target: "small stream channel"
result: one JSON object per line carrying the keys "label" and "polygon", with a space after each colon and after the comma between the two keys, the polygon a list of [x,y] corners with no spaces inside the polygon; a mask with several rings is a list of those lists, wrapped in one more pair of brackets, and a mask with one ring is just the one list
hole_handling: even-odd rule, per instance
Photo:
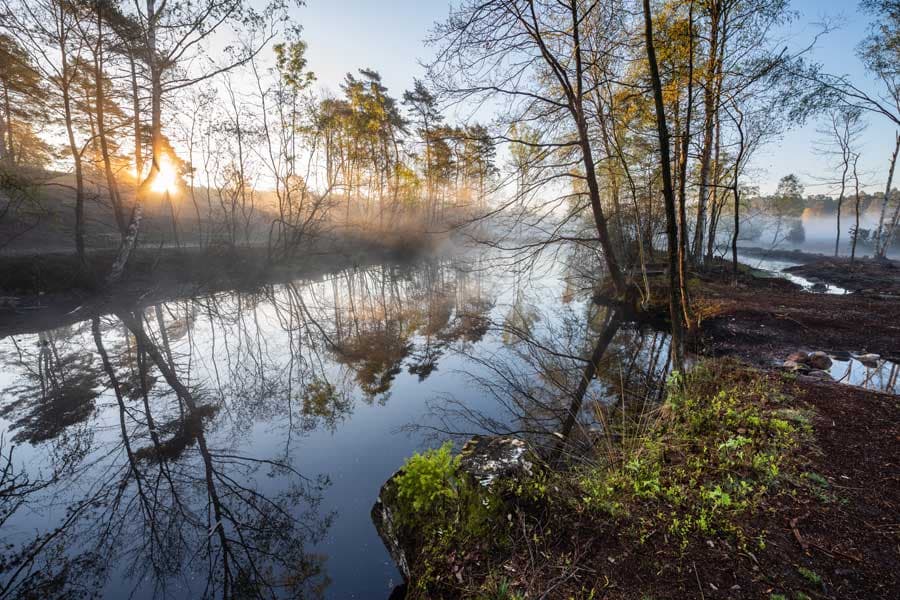
{"label": "small stream channel", "polygon": [[[852,349],[842,349],[842,351],[829,353],[833,362],[829,370],[831,377],[839,383],[857,386],[872,390],[894,394],[900,394],[900,364],[871,355],[854,354]],[[800,286],[808,292],[841,295],[849,293],[848,289],[822,282],[817,282],[785,271],[785,269],[801,265],[801,263],[775,259],[738,255],[741,263],[754,269],[760,276],[784,278]]]}

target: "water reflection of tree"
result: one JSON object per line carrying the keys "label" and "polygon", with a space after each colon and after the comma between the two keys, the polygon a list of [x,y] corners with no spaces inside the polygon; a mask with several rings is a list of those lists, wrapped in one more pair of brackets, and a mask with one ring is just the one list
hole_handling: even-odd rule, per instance
{"label": "water reflection of tree", "polygon": [[489,327],[503,343],[502,349],[475,350],[467,355],[473,367],[465,372],[494,402],[470,402],[454,397],[445,397],[431,404],[435,422],[425,427],[438,434],[464,438],[475,433],[489,433],[524,437],[541,446],[559,450],[566,444],[586,441],[598,435],[610,434],[609,418],[613,411],[619,411],[624,421],[640,414],[658,401],[668,372],[668,335],[623,321],[622,311],[616,307],[599,306],[592,302],[594,287],[584,265],[592,261],[576,254],[569,257],[563,279],[563,306],[553,305],[551,315],[541,308],[543,291],[534,291],[527,270],[534,266],[529,264],[516,276],[508,308]]}
{"label": "water reflection of tree", "polygon": [[58,439],[65,433],[73,435],[88,435],[84,432],[76,434],[71,426],[84,423],[94,411],[94,403],[98,393],[98,372],[92,356],[76,345],[74,332],[66,328],[39,333],[36,348],[24,348],[14,338],[12,342],[17,354],[12,363],[20,369],[21,378],[18,383],[2,392],[3,401],[0,405],[0,415],[12,421],[12,429],[17,430],[14,441],[36,443]]}
{"label": "water reflection of tree", "polygon": [[[161,314],[154,310],[158,328],[152,333],[144,314],[119,313],[119,319],[127,328],[130,339],[114,340],[109,351],[103,335],[117,330],[103,327],[96,317],[91,324],[91,331],[107,382],[115,399],[118,425],[118,445],[102,449],[110,460],[90,484],[87,496],[72,499],[63,524],[25,544],[3,561],[0,597],[35,593],[42,597],[68,597],[84,590],[102,587],[100,582],[114,570],[134,582],[134,590],[120,589],[123,594],[151,585],[156,596],[169,596],[175,588],[200,597],[275,597],[287,593],[299,597],[320,597],[328,582],[321,565],[322,558],[308,553],[304,548],[321,540],[332,517],[320,514],[319,506],[326,479],[310,479],[295,470],[288,460],[260,458],[210,443],[206,432],[221,406],[205,403],[203,389],[185,384],[183,370],[169,344]],[[134,365],[138,366],[138,398],[127,397],[119,377]],[[155,397],[151,399],[147,373],[155,370],[161,378]],[[278,475],[279,490],[268,492],[264,476]]]}
{"label": "water reflection of tree", "polygon": [[[111,585],[110,593],[126,595],[137,589],[149,595],[246,596],[320,596],[328,580],[321,559],[306,550],[322,538],[333,517],[320,506],[327,478],[309,477],[293,468],[294,441],[313,429],[334,429],[352,411],[355,398],[386,400],[395,375],[405,369],[423,379],[433,372],[447,349],[468,347],[486,334],[493,302],[483,290],[480,273],[465,262],[436,261],[421,268],[391,266],[343,271],[320,282],[294,282],[253,291],[206,295],[93,320],[52,336],[56,346],[23,347],[13,362],[31,386],[50,364],[61,387],[89,376],[95,396],[83,418],[96,414],[94,423],[69,421],[47,432],[47,442],[55,444],[79,431],[96,431],[76,457],[75,467],[50,479],[21,479],[22,471],[15,471],[18,483],[42,484],[24,502],[35,513],[52,513],[64,501],[65,514],[32,539],[17,538],[8,555],[0,557],[0,598],[34,590],[42,597],[63,597]],[[277,456],[260,456],[252,450],[258,424],[283,432]],[[40,393],[28,403],[20,403],[8,413],[28,417]]]}
{"label": "water reflection of tree", "polygon": [[[325,339],[334,359],[351,369],[360,388],[368,398],[385,400],[393,382],[405,367],[423,381],[434,371],[448,347],[457,342],[476,342],[486,333],[486,316],[493,303],[484,296],[479,277],[468,272],[464,266],[443,261],[433,261],[410,269],[395,266],[349,270],[341,273],[332,280],[331,306],[328,310],[331,332]],[[325,322],[326,314],[316,317],[321,322]]]}

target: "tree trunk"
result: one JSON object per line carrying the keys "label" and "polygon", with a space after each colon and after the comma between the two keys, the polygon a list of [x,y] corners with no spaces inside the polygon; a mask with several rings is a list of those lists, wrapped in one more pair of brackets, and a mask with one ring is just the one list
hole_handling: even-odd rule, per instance
{"label": "tree trunk", "polygon": [[161,115],[162,78],[161,65],[156,54],[156,23],[155,0],[146,0],[148,29],[147,36],[147,54],[151,79],[151,168],[147,176],[138,187],[130,221],[106,281],[109,286],[116,283],[121,277],[136,244],[142,220],[143,204],[150,184],[159,172],[160,153],[162,148]]}
{"label": "tree trunk", "polygon": [[70,80],[68,61],[66,54],[65,43],[61,44],[62,94],[65,122],[69,148],[73,158],[76,188],[75,219],[75,235],[76,251],[79,261],[84,269],[87,265],[84,234],[84,187],[81,154],[80,150],[75,139],[71,97],[69,92]]}
{"label": "tree trunk", "polygon": [[[692,0],[689,7],[689,53],[687,102],[684,131],[682,133],[679,172],[679,189],[678,200],[679,222],[679,280],[681,300],[681,307],[684,312],[685,323],[690,324],[690,316],[688,308],[689,301],[686,283],[686,263],[687,245],[686,192],[687,167],[691,132],[691,123],[693,108],[693,58],[694,46],[693,23],[693,12],[694,4]],[[699,258],[702,246],[698,246],[693,256]],[[697,223],[697,230],[701,232],[700,240],[702,243],[702,223]]]}
{"label": "tree trunk", "polygon": [[103,78],[103,61],[102,2],[97,7],[97,43],[95,51],[95,80],[96,122],[100,148],[110,198],[120,235],[124,236],[127,226],[115,176],[112,167],[105,126],[105,94]]}
{"label": "tree trunk", "polygon": [[839,256],[840,241],[841,233],[841,217],[842,207],[846,190],[846,179],[849,166],[849,162],[845,160],[841,180],[841,189],[837,205],[836,226],[835,257]]}
{"label": "tree trunk", "polygon": [[11,165],[16,163],[15,155],[14,138],[12,120],[11,103],[9,93],[9,84],[4,80],[4,94],[5,116],[3,123],[5,129],[2,152],[2,158]]}
{"label": "tree trunk", "polygon": [[852,238],[851,253],[851,266],[855,261],[855,257],[859,232],[860,218],[860,205],[859,182],[857,166],[859,156],[854,156],[853,173],[855,184],[855,226]]}
{"label": "tree trunk", "polygon": [[142,142],[141,127],[139,89],[137,79],[136,63],[131,52],[129,52],[130,71],[131,77],[133,121],[133,132],[135,180],[140,182],[143,172]]}
{"label": "tree trunk", "polygon": [[890,193],[897,160],[900,149],[900,132],[895,133],[895,148],[892,155],[890,165],[884,196],[880,213],[877,232],[875,238],[875,255],[882,258],[886,255],[887,247],[890,241],[883,236],[884,221],[891,194]]}
{"label": "tree trunk", "polygon": [[709,189],[709,179],[714,138],[714,127],[717,110],[717,91],[718,85],[720,0],[714,0],[710,3],[710,33],[709,52],[706,68],[706,84],[704,88],[704,135],[700,160],[700,182],[698,199],[697,218],[692,249],[692,255],[698,260],[702,249]]}
{"label": "tree trunk", "polygon": [[684,369],[683,340],[683,332],[682,321],[684,312],[678,261],[678,246],[677,219],[671,169],[670,144],[660,77],[653,38],[653,27],[650,0],[643,0],[643,7],[645,26],[645,43],[656,112],[656,118],[660,150],[660,165],[662,173],[668,249],[669,285],[669,304],[672,332],[671,346],[674,368],[680,371]]}
{"label": "tree trunk", "polygon": [[579,29],[581,25],[577,12],[577,3],[573,2],[571,6],[576,76],[576,88],[570,102],[576,120],[586,179],[588,185],[590,202],[600,243],[608,271],[618,297],[625,297],[627,290],[626,283],[614,252],[608,229],[607,221],[603,211],[596,171],[586,119],[584,114],[582,86],[583,82],[583,67],[581,54]]}

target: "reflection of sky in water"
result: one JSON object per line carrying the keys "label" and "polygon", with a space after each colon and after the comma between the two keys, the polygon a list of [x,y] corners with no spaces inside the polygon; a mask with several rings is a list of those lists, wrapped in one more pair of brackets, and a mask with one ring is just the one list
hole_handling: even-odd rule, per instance
{"label": "reflection of sky in water", "polygon": [[[115,314],[100,318],[100,338],[125,396],[121,411],[88,320],[52,331],[0,339],[0,429],[7,447],[17,435],[14,463],[36,481],[46,478],[67,456],[71,461],[59,480],[33,493],[2,527],[3,541],[19,548],[76,515],[26,571],[52,573],[87,550],[97,551],[92,562],[69,564],[69,586],[97,587],[108,598],[196,597],[203,592],[210,566],[220,560],[218,531],[240,538],[241,526],[217,528],[208,481],[211,477],[223,502],[237,511],[255,509],[240,496],[254,490],[260,505],[282,497],[297,531],[265,543],[292,542],[314,583],[325,579],[315,573],[321,566],[330,582],[322,595],[329,598],[386,597],[399,576],[371,523],[369,511],[381,485],[410,454],[434,442],[403,427],[430,422],[433,405],[446,397],[500,422],[514,418],[475,381],[493,374],[478,362],[518,364],[518,347],[505,338],[497,324],[522,326],[536,338],[579,343],[587,350],[588,291],[566,277],[563,257],[547,256],[526,273],[474,257],[342,271],[317,280],[280,284],[255,293],[220,293],[169,302],[143,310],[144,331],[198,406],[214,406],[200,431],[215,468],[208,469],[196,435],[180,429],[179,398],[155,364],[150,363],[148,405],[163,442],[181,433],[188,439],[174,459],[161,465],[145,457],[155,455],[140,390],[135,336]],[[644,338],[624,328],[616,339],[616,355],[638,363],[665,353],[664,345],[635,346],[634,358],[622,348]],[[121,430],[123,419],[139,473],[158,514],[144,516]],[[169,526],[160,544],[149,539],[147,522]],[[280,575],[283,567],[268,564],[260,543],[250,551],[261,565]],[[606,381],[592,385],[592,400],[599,401],[615,388]],[[309,484],[301,496],[288,496],[301,477]],[[168,565],[165,575],[148,570],[151,559]],[[0,572],[0,587],[9,581],[10,571]],[[239,552],[230,565],[250,561]],[[94,572],[109,563],[109,573]],[[65,402],[80,397],[74,408]]]}
{"label": "reflection of sky in water", "polygon": [[836,380],[846,384],[863,387],[872,390],[891,393],[900,394],[900,365],[884,360],[877,361],[877,366],[868,366],[852,357],[849,361],[834,360],[830,372],[831,376]]}

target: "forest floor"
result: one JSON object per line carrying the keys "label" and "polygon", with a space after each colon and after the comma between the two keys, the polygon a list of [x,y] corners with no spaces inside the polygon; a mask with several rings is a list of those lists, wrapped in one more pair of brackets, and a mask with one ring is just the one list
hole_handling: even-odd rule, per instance
{"label": "forest floor", "polygon": [[[637,590],[653,598],[701,597],[712,598],[900,598],[900,397],[800,376],[792,388],[791,403],[811,409],[813,438],[803,451],[804,471],[817,486],[799,486],[775,494],[752,519],[766,534],[766,548],[753,552],[740,552],[722,540],[710,540],[685,555],[674,556],[659,537],[644,548],[622,548],[626,561],[617,577],[630,572],[630,581],[604,597],[638,597]],[[785,279],[756,277],[745,271],[734,284],[726,270],[701,275],[692,285],[696,320],[694,351],[703,356],[732,356],[760,368],[778,368],[793,351],[876,353],[889,360],[900,361],[900,265],[895,261],[838,259],[804,255],[802,265],[787,272],[847,289],[847,294],[812,293]],[[672,560],[665,572],[652,576],[652,565],[664,564],[667,553]]]}
{"label": "forest floor", "polygon": [[114,251],[90,252],[88,258],[93,277],[85,277],[76,257],[70,253],[41,253],[0,256],[0,336],[58,327],[87,318],[91,315],[124,308],[129,309],[197,294],[228,290],[250,290],[266,284],[316,277],[345,268],[371,265],[384,262],[404,262],[435,251],[446,240],[437,236],[417,235],[378,239],[347,234],[339,238],[309,243],[298,251],[295,257],[270,263],[265,246],[240,247],[234,250],[209,248],[141,247],[135,251],[120,282],[110,287],[102,285],[102,274],[107,273],[114,258]]}
{"label": "forest floor", "polygon": [[[809,445],[801,450],[804,478],[816,485],[790,485],[766,500],[750,521],[767,535],[765,548],[741,553],[725,540],[710,539],[685,554],[674,553],[659,535],[642,547],[618,545],[624,559],[608,565],[598,562],[604,580],[616,581],[616,589],[602,597],[704,598],[900,598],[900,397],[800,376],[791,388],[790,401],[797,409],[810,410],[813,433]],[[806,256],[806,263],[787,272],[847,289],[847,294],[812,293],[785,279],[756,277],[744,271],[734,284],[727,270],[702,274],[692,286],[696,320],[694,349],[700,356],[732,356],[759,368],[777,368],[795,351],[875,353],[889,360],[900,361],[900,267],[896,261],[838,259]],[[603,552],[615,558],[613,548]]]}
{"label": "forest floor", "polygon": [[[669,599],[694,598],[710,599],[749,598],[774,600],[845,599],[891,599],[900,597],[900,469],[900,409],[897,398],[847,386],[807,382],[790,386],[789,407],[809,413],[812,432],[776,482],[770,483],[764,499],[750,511],[734,519],[730,526],[744,535],[757,536],[750,541],[722,531],[693,532],[683,540],[649,516],[600,519],[579,511],[547,518],[540,529],[547,536],[538,542],[518,537],[519,549],[492,573],[502,573],[512,589],[552,589],[546,598]],[[637,499],[656,510],[660,505],[653,496]]]}

